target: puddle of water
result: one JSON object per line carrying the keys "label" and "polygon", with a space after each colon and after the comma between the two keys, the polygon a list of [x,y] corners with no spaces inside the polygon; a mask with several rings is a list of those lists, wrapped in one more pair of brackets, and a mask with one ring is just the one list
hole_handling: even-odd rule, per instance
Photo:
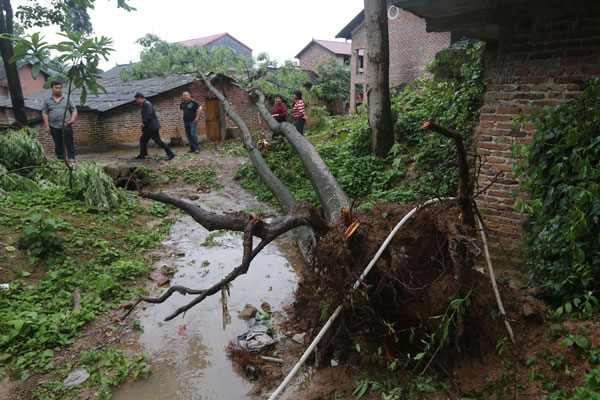
{"label": "puddle of water", "polygon": [[[127,349],[148,354],[152,373],[148,379],[135,381],[124,385],[115,392],[113,398],[117,400],[154,399],[245,399],[253,384],[235,372],[225,350],[230,340],[246,331],[246,322],[237,317],[237,312],[247,304],[251,304],[258,308],[266,300],[275,312],[282,309],[282,305],[291,302],[297,279],[294,270],[285,255],[293,255],[293,249],[285,248],[283,242],[269,245],[253,260],[248,274],[238,277],[232,284],[228,305],[233,321],[223,329],[221,295],[211,296],[187,312],[184,318],[179,317],[169,322],[163,322],[164,318],[178,307],[191,301],[194,297],[175,294],[164,303],[149,306],[137,315],[144,330],[137,338],[132,334],[124,340]],[[179,269],[170,283],[195,288],[206,288],[219,280],[240,263],[242,254],[242,235],[227,233],[214,239],[221,245],[210,248],[201,246],[209,233],[186,215],[174,225],[167,247],[176,249],[175,254],[185,252],[185,256],[165,258],[160,262]],[[290,261],[296,262],[299,258],[290,256]]]}

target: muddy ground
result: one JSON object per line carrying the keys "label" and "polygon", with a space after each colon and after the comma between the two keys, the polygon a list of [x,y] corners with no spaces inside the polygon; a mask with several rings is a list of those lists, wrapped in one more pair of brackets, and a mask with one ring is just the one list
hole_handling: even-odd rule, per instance
{"label": "muddy ground", "polygon": [[[141,306],[124,321],[119,321],[124,311],[119,309],[87,326],[81,339],[60,355],[65,361],[72,355],[91,347],[113,343],[129,352],[146,352],[153,372],[149,379],[127,383],[115,392],[115,399],[240,399],[247,398],[262,399],[281,382],[321,326],[319,296],[308,299],[324,281],[316,281],[294,248],[292,236],[286,235],[264,251],[265,259],[256,259],[247,275],[234,282],[228,302],[232,323],[224,324],[220,298],[209,299],[185,318],[163,323],[160,319],[192,298],[179,297],[163,304]],[[538,399],[551,391],[547,381],[556,381],[556,389],[582,385],[581,377],[591,369],[576,348],[561,348],[565,332],[552,330],[548,314],[541,312],[542,320],[524,324],[515,323],[523,310],[516,295],[507,305],[513,315],[519,343],[502,354],[492,350],[483,357],[457,357],[450,372],[434,366],[429,370],[446,383],[447,389],[429,398],[480,398],[483,387],[492,398]],[[350,398],[358,380],[365,374],[375,377],[381,376],[382,366],[397,356],[385,343],[371,335],[349,330],[351,335],[342,336],[336,351],[336,338],[331,338],[318,361],[311,358],[282,396],[284,400]],[[238,167],[247,160],[244,156],[226,155],[226,146],[219,150],[203,151],[199,154],[184,154],[182,148],[176,148],[179,157],[169,162],[162,161],[163,153],[158,149],[152,149],[148,160],[132,160],[137,151],[131,150],[79,156],[80,160],[94,160],[104,165],[113,164],[144,165],[159,175],[167,168],[202,165],[214,168],[222,188],[214,189],[185,184],[178,180],[159,186],[168,194],[187,199],[215,212],[246,209],[272,216],[277,214],[271,206],[260,203],[240,187],[233,177]],[[170,214],[178,219],[171,234],[154,254],[156,270],[147,287],[155,294],[170,284],[206,285],[236,265],[241,255],[241,236],[224,234],[214,238],[219,244],[210,248],[195,245],[208,238],[208,233],[186,216],[174,210]],[[248,302],[257,307],[264,301],[270,302],[273,312],[274,326],[283,340],[262,354],[283,359],[283,364],[263,361],[254,356],[231,359],[226,356],[226,345],[245,329],[245,322],[236,315]],[[568,331],[587,333],[592,347],[600,346],[600,324],[589,322],[566,322]],[[402,215],[402,208],[379,210],[376,228],[387,233]],[[365,264],[381,238],[371,238],[359,229],[354,239],[368,244],[357,259],[355,268]],[[36,381],[31,379],[22,386],[7,381],[0,383],[0,397],[19,392]],[[365,362],[365,356],[352,351],[355,341],[374,354],[382,346],[385,353],[373,362]],[[177,271],[160,289],[158,285],[165,277],[158,273],[165,264]],[[516,290],[517,284],[506,279],[502,283],[504,293]],[[549,362],[558,360],[565,366],[569,366],[569,374],[557,370]],[[304,345],[288,339],[298,333],[305,333]],[[140,320],[145,331],[134,332],[131,325],[133,320]],[[303,288],[294,302],[294,296],[299,280],[308,285]],[[259,371],[258,375],[248,374],[247,364]],[[381,394],[368,394],[362,398],[380,398]],[[548,379],[531,379],[533,372]],[[511,275],[510,266],[503,265],[505,273]],[[399,243],[397,250],[408,244]],[[397,378],[407,375],[399,371]],[[92,398],[93,392],[83,395]],[[336,246],[327,251],[338,251]],[[486,301],[493,302],[488,294]]]}

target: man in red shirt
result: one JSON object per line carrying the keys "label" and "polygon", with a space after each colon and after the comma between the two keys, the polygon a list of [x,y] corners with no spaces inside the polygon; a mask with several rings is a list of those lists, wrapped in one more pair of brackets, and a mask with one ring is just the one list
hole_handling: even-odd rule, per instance
{"label": "man in red shirt", "polygon": [[294,105],[292,114],[295,121],[295,126],[299,133],[303,135],[304,128],[306,121],[306,113],[304,104],[302,100],[302,92],[297,89],[294,93],[295,104]]}

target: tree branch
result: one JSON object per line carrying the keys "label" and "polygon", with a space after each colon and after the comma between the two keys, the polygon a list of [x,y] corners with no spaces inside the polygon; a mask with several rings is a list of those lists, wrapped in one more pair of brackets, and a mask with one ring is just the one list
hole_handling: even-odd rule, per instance
{"label": "tree branch", "polygon": [[463,215],[463,223],[467,224],[472,227],[475,227],[475,219],[472,206],[472,183],[470,177],[469,167],[467,159],[467,154],[462,137],[460,134],[430,121],[425,121],[422,128],[427,130],[436,132],[454,140],[457,150],[457,154],[459,181],[459,190],[458,199]]}

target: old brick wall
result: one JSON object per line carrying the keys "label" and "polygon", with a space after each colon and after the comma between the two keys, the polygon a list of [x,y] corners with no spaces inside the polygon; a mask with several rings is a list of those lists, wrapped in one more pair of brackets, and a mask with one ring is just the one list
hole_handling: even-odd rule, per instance
{"label": "old brick wall", "polygon": [[[25,95],[43,90],[43,86],[46,81],[46,79],[44,75],[40,73],[35,80],[32,76],[32,65],[26,65],[18,70],[20,81],[23,93]],[[9,96],[8,87],[8,82],[6,77],[0,79],[0,96]]]}
{"label": "old brick wall", "polygon": [[304,70],[310,70],[315,72],[317,71],[316,67],[320,64],[327,64],[331,59],[335,59],[336,57],[332,52],[317,44],[313,42],[301,55],[298,59],[299,61],[299,67]]}
{"label": "old brick wall", "polygon": [[573,7],[555,11],[557,16],[538,16],[534,19],[528,18],[517,18],[513,26],[501,35],[503,39],[496,45],[488,45],[486,57],[486,75],[487,91],[476,135],[477,153],[483,160],[479,182],[482,187],[491,185],[488,191],[478,198],[478,203],[484,214],[484,218],[488,227],[498,233],[505,248],[513,248],[521,242],[523,216],[516,212],[510,195],[517,183],[512,172],[511,143],[529,143],[536,127],[527,123],[515,134],[511,135],[512,120],[520,113],[529,113],[537,107],[559,104],[579,96],[584,82],[600,74],[600,6],[577,10]]}
{"label": "old brick wall", "polygon": [[[389,76],[390,86],[399,86],[407,83],[423,75],[427,64],[434,60],[436,53],[450,45],[450,32],[427,32],[425,20],[411,13],[400,9],[397,19],[388,19],[390,58],[390,71]],[[357,70],[358,50],[367,48],[366,30],[363,22],[352,34],[351,86],[351,111],[355,107],[357,94],[354,85],[365,84],[368,71],[366,52],[364,58],[363,72],[361,73]]]}
{"label": "old brick wall", "polygon": [[[140,121],[140,108],[133,102],[117,108],[101,113],[80,108],[78,117],[74,125],[74,139],[76,147],[83,147],[138,142],[141,134]],[[160,135],[166,142],[172,137],[185,137],[183,122],[179,115],[179,105],[182,100],[182,92],[187,89],[193,98],[200,102],[204,109],[206,100],[215,98],[202,81],[199,80],[181,87],[147,99],[153,104],[161,125]],[[230,84],[216,85],[229,100],[235,110],[245,122],[250,130],[257,130],[266,127],[259,115],[255,105],[256,100],[251,97],[245,90]],[[54,146],[51,136],[44,132],[43,124],[40,120],[32,126],[38,134],[38,138],[49,155],[54,153]],[[12,117],[12,109],[0,109],[0,123],[7,123]],[[206,123],[204,110],[201,115],[197,130],[198,135],[206,135]],[[30,118],[41,117],[41,111],[28,110]],[[235,123],[225,116],[226,127],[235,127]]]}

